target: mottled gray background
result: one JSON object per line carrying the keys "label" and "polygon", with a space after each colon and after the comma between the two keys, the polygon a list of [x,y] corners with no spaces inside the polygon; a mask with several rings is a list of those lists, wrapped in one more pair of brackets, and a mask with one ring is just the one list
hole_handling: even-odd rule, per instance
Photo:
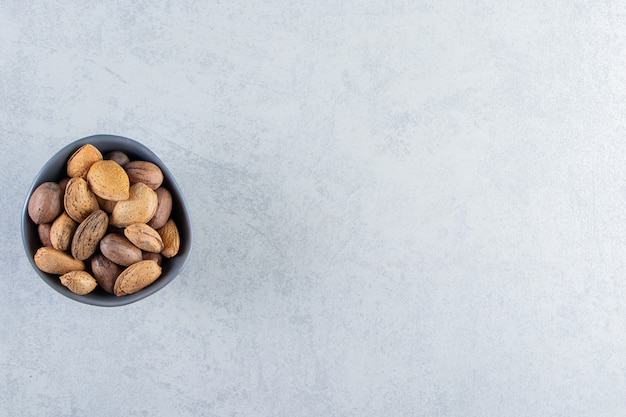
{"label": "mottled gray background", "polygon": [[[626,110],[626,12],[618,2],[596,1],[247,1],[26,2],[0,0],[0,154],[2,205],[0,252],[0,416],[626,416],[626,212],[625,208]],[[54,293],[32,270],[21,244],[19,221],[28,186],[48,157],[72,140],[97,133],[111,133],[131,137],[151,147],[173,171],[189,202],[195,230],[194,251],[185,271],[166,289],[141,302],[113,310],[82,305]]]}

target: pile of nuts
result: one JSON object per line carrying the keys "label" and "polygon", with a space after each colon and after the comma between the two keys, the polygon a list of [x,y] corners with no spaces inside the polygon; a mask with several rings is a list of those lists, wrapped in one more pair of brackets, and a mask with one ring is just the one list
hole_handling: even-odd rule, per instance
{"label": "pile of nuts", "polygon": [[61,283],[75,294],[84,295],[93,291],[99,285],[105,292],[120,296],[137,292],[154,282],[161,274],[162,257],[171,258],[179,252],[180,242],[179,230],[171,216],[173,195],[161,185],[164,179],[161,169],[152,162],[137,160],[131,161],[125,153],[116,150],[104,155],[94,146],[88,143],[78,149],[67,161],[67,177],[59,182],[44,182],[37,187],[29,198],[28,213],[32,221],[37,224],[39,237],[43,246],[34,254],[34,261],[39,269],[47,273],[59,275]]}

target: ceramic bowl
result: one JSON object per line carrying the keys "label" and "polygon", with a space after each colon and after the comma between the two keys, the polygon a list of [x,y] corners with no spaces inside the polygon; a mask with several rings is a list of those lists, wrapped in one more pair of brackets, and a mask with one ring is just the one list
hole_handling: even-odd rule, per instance
{"label": "ceramic bowl", "polygon": [[[136,302],[149,296],[162,289],[180,274],[188,260],[192,249],[192,239],[190,215],[182,192],[173,175],[157,155],[144,145],[134,140],[119,136],[103,134],[98,134],[77,140],[64,147],[48,160],[36,176],[31,186],[27,192],[22,212],[21,222],[23,243],[26,254],[32,265],[35,272],[47,284],[59,293],[71,299],[90,305],[110,307],[125,305]],[[38,248],[42,247],[37,230],[37,226],[28,215],[28,201],[35,188],[43,182],[52,181],[57,182],[66,176],[66,163],[70,156],[81,146],[90,143],[100,150],[103,155],[114,150],[119,150],[127,154],[131,160],[143,160],[153,162],[160,167],[164,175],[163,185],[172,193],[173,205],[171,217],[175,222],[179,230],[180,236],[180,252],[172,258],[163,258],[161,276],[152,284],[136,293],[118,297],[112,294],[107,293],[99,287],[87,295],[76,295],[60,283],[59,276],[43,272],[36,267],[33,257]]]}

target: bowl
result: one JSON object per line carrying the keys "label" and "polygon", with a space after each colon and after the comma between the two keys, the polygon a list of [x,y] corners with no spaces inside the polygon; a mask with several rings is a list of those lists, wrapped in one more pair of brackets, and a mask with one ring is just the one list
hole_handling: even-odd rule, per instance
{"label": "bowl", "polygon": [[[159,291],[176,278],[183,269],[189,258],[192,247],[192,238],[189,212],[182,192],[173,175],[157,155],[144,145],[132,139],[120,136],[104,134],[99,134],[77,140],[62,148],[44,165],[35,178],[27,193],[22,212],[21,226],[23,243],[26,254],[35,271],[44,282],[59,293],[73,300],[95,306],[111,307],[125,305],[139,301]],[[98,286],[95,290],[86,295],[77,295],[61,284],[58,275],[46,273],[38,269],[34,262],[34,254],[42,245],[40,241],[36,225],[30,218],[28,214],[28,201],[35,188],[43,182],[52,181],[57,182],[66,176],[66,163],[70,156],[80,147],[89,143],[93,145],[100,150],[103,155],[111,151],[118,150],[127,154],[131,160],[144,160],[154,163],[160,167],[164,176],[163,185],[171,192],[173,203],[171,217],[177,225],[180,235],[180,249],[178,254],[171,258],[163,258],[161,275],[157,280],[145,288],[135,293],[118,297],[105,291]]]}

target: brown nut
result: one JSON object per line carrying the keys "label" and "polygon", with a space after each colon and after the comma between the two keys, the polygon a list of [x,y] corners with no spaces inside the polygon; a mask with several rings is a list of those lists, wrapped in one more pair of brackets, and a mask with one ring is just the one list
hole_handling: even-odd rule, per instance
{"label": "brown nut", "polygon": [[66,177],[62,179],[58,182],[58,184],[64,193],[66,188],[68,181],[69,183],[70,178],[68,177]]}
{"label": "brown nut", "polygon": [[115,263],[120,265],[127,266],[142,260],[142,251],[134,245],[124,236],[115,234],[107,234],[100,242],[100,250],[103,255]]}
{"label": "brown nut", "polygon": [[51,246],[60,251],[65,251],[69,248],[78,224],[73,220],[70,217],[66,212],[63,212],[52,224],[50,231],[50,238]]}
{"label": "brown nut", "polygon": [[47,246],[51,247],[52,245],[51,241],[50,240],[50,231],[52,224],[50,223],[46,223],[42,224],[39,224],[37,227],[38,235],[41,242],[43,246]]}
{"label": "brown nut", "polygon": [[91,271],[97,282],[106,292],[113,294],[113,290],[115,281],[119,275],[124,269],[100,253],[96,253],[91,259]]}
{"label": "brown nut", "polygon": [[85,260],[95,253],[101,240],[105,235],[108,225],[108,216],[103,210],[97,210],[88,216],[77,228],[72,240],[71,249],[72,256],[79,260]]}
{"label": "brown nut", "polygon": [[32,221],[37,224],[48,223],[52,222],[61,212],[63,209],[63,191],[56,182],[44,182],[35,189],[29,199],[28,208],[28,214]]}
{"label": "brown nut", "polygon": [[140,249],[144,251],[158,253],[162,251],[164,247],[163,242],[158,232],[146,224],[142,223],[136,223],[126,227],[124,230],[124,234],[128,240]]}
{"label": "brown nut", "polygon": [[164,226],[171,214],[172,208],[172,195],[167,189],[163,187],[158,187],[155,191],[157,195],[158,205],[155,213],[151,220],[147,224],[156,230]]}
{"label": "brown nut", "polygon": [[114,207],[117,202],[118,201],[114,201],[106,200],[96,195],[96,198],[98,202],[100,209],[101,209],[110,214],[112,213]]}
{"label": "brown nut", "polygon": [[159,253],[149,252],[144,251],[142,254],[143,260],[155,260],[160,267],[162,264],[162,255]]}
{"label": "brown nut", "polygon": [[146,287],[155,281],[161,274],[162,269],[154,260],[142,260],[142,261],[135,263],[124,270],[118,277],[115,282],[114,289],[114,295],[119,296],[135,293]]}
{"label": "brown nut", "polygon": [[163,227],[158,230],[159,235],[160,235],[164,245],[164,247],[161,253],[164,257],[170,258],[174,256],[179,252],[180,242],[180,237],[179,232],[175,223],[171,218]]}
{"label": "brown nut", "polygon": [[112,211],[110,221],[111,225],[118,227],[125,227],[131,224],[138,223],[147,223],[153,217],[158,205],[158,201],[156,192],[143,183],[135,183],[130,188],[130,196],[128,200],[120,201],[116,204]]}
{"label": "brown nut", "polygon": [[118,163],[122,167],[127,164],[130,160],[128,156],[123,152],[119,151],[114,151],[107,153],[104,157],[104,159],[108,160],[112,160]]}
{"label": "brown nut", "polygon": [[65,190],[64,203],[65,209],[68,215],[75,221],[81,223],[90,214],[99,209],[98,202],[94,193],[89,189],[87,181],[80,177],[75,177],[70,179]]}
{"label": "brown nut", "polygon": [[102,160],[92,164],[87,174],[87,180],[91,189],[95,195],[106,200],[115,201],[125,200],[129,198],[129,194],[130,182],[125,170],[117,162],[110,160]]}
{"label": "brown nut", "polygon": [[131,183],[144,183],[154,190],[156,190],[162,183],[164,178],[161,169],[156,164],[146,161],[131,161],[124,166]]}
{"label": "brown nut", "polygon": [[53,274],[64,274],[72,271],[85,269],[84,263],[80,260],[75,259],[67,253],[57,250],[51,247],[43,247],[38,249],[34,256],[35,263],[41,271]]}
{"label": "brown nut", "polygon": [[94,146],[90,144],[86,144],[79,148],[69,159],[67,163],[67,174],[71,177],[81,177],[85,178],[92,164],[103,159],[101,152]]}
{"label": "brown nut", "polygon": [[62,284],[66,287],[72,292],[78,295],[85,295],[89,293],[95,289],[97,285],[97,281],[95,279],[92,275],[85,271],[78,270],[69,272],[60,276],[60,280]]}

